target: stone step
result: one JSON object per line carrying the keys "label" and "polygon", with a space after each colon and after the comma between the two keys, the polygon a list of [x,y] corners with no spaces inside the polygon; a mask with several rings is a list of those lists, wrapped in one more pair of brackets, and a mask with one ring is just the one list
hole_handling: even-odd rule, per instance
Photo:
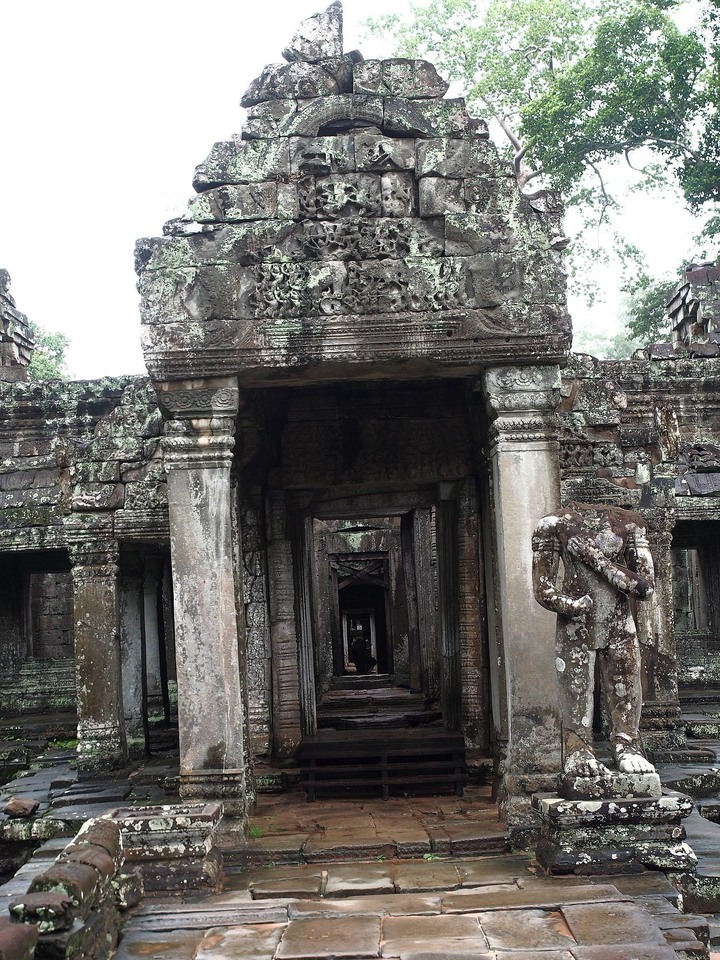
{"label": "stone step", "polygon": [[385,712],[348,714],[343,712],[318,711],[317,722],[318,729],[325,730],[393,730],[401,728],[411,728],[436,724],[441,724],[442,716],[441,711],[409,712]]}
{"label": "stone step", "polygon": [[348,675],[341,677],[334,677],[332,680],[331,689],[338,690],[359,690],[357,689],[369,690],[391,686],[392,681],[388,674],[370,674],[368,675]]}
{"label": "stone step", "polygon": [[666,788],[687,794],[694,799],[698,799],[710,797],[720,793],[720,767],[712,766],[670,765],[662,765],[659,771],[663,785]]}

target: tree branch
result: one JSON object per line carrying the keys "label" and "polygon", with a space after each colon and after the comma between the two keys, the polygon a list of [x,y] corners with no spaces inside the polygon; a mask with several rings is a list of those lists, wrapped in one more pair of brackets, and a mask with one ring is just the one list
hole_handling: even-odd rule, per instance
{"label": "tree branch", "polygon": [[598,179],[603,199],[603,203],[597,225],[598,231],[606,219],[606,212],[612,204],[612,200],[608,193],[601,173],[598,167],[593,162],[588,159],[587,161],[588,165],[594,172]]}

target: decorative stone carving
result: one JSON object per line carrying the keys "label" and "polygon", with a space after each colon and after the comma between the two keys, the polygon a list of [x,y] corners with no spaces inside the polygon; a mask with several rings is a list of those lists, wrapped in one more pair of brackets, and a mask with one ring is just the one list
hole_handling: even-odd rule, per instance
{"label": "decorative stone carving", "polygon": [[231,185],[209,190],[190,200],[189,207],[189,215],[195,222],[216,222],[221,221],[230,222],[252,220],[275,217],[278,209],[278,186],[274,181],[256,184],[242,185]]}
{"label": "decorative stone carving", "polygon": [[384,116],[384,100],[379,97],[352,95],[336,95],[316,99],[307,103],[299,103],[297,113],[283,122],[278,132],[279,136],[317,136],[323,128],[350,129],[367,125],[382,127]]}
{"label": "decorative stone carving", "polygon": [[247,118],[242,130],[242,139],[268,139],[277,136],[283,123],[287,121],[297,112],[298,102],[294,99],[289,100],[275,100],[258,103],[247,108]]}
{"label": "decorative stone carving", "polygon": [[355,170],[354,141],[350,136],[339,135],[335,137],[293,137],[289,139],[291,173],[315,174],[319,175],[351,172]]}
{"label": "decorative stone carving", "polygon": [[383,125],[386,132],[421,137],[449,137],[469,134],[472,129],[479,129],[471,127],[464,99],[420,101],[407,99],[386,99]]}
{"label": "decorative stone carving", "polygon": [[174,384],[157,384],[157,393],[161,408],[174,418],[187,418],[213,415],[231,417],[237,412],[239,405],[239,389],[232,385],[211,386],[204,388],[177,389]]}
{"label": "decorative stone carving", "polygon": [[560,375],[558,367],[507,367],[492,369],[485,374],[485,389],[490,413],[494,419],[490,428],[492,437],[526,441],[532,439],[547,439],[552,433],[554,422],[552,415],[560,399]]}
{"label": "decorative stone carving", "polygon": [[332,60],[323,60],[322,65],[304,62],[295,62],[288,64],[271,64],[265,67],[259,78],[252,82],[241,98],[241,106],[246,107],[265,101],[295,99],[310,99],[352,92],[352,65],[346,60],[337,58]]}
{"label": "decorative stone carving", "polygon": [[376,94],[388,97],[414,98],[443,98],[450,85],[439,76],[433,64],[428,61],[398,58],[385,60],[366,60],[354,66],[353,75],[353,89],[356,94]]}
{"label": "decorative stone carving", "polygon": [[358,171],[369,170],[385,171],[390,170],[412,170],[415,166],[415,140],[384,136],[378,128],[370,128],[367,130],[356,133],[354,137],[355,147],[355,160]]}
{"label": "decorative stone carving", "polygon": [[408,173],[391,172],[383,174],[381,181],[382,215],[386,217],[409,217],[416,213],[415,190],[412,175]]}
{"label": "decorative stone carving", "polygon": [[[535,597],[539,604],[557,613],[556,662],[563,725],[564,771],[574,790],[593,790],[595,780],[609,780],[609,770],[595,758],[592,729],[595,682],[595,659],[599,659],[603,693],[611,724],[610,739],[618,769],[624,774],[654,774],[654,767],[643,757],[638,737],[642,700],[639,645],[629,600],[646,600],[654,590],[654,570],[643,519],[636,513],[608,506],[573,503],[557,514],[549,515],[540,522],[533,535],[533,580]],[[562,558],[564,573],[562,588],[556,585],[559,562]],[[589,799],[602,794],[604,783],[599,784],[600,794],[591,793]]]}
{"label": "decorative stone carving", "polygon": [[287,139],[272,140],[234,141],[219,142],[215,144],[206,160],[196,168],[193,185],[198,191],[231,183],[251,183],[274,179],[289,174],[289,156]]}
{"label": "decorative stone carving", "polygon": [[434,217],[440,215],[458,213],[465,213],[466,207],[464,196],[463,181],[432,177],[426,177],[419,181],[419,213],[421,217]]}
{"label": "decorative stone carving", "polygon": [[417,177],[430,176],[456,178],[465,178],[481,176],[495,178],[498,173],[498,159],[496,147],[487,140],[463,140],[443,138],[436,138],[428,140],[420,140],[417,145]]}

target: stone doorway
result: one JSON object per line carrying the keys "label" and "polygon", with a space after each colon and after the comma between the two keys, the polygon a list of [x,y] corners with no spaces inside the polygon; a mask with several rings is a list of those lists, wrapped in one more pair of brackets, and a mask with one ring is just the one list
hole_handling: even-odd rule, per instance
{"label": "stone doorway", "polygon": [[[301,626],[301,688],[305,693],[303,729],[311,737],[319,730],[406,730],[435,725],[451,730],[460,729],[458,703],[461,687],[457,610],[458,560],[452,530],[439,534],[449,521],[437,502],[437,489],[388,494],[351,496],[306,505],[305,521],[295,526],[306,530],[307,544],[297,544],[296,555],[301,558],[298,582],[309,585],[309,613],[305,633]],[[368,658],[364,666],[353,662],[352,647],[363,641]],[[439,540],[450,548],[438,555]],[[354,505],[356,516],[347,516]],[[452,609],[453,617],[443,615]]]}
{"label": "stone doorway", "polygon": [[333,619],[331,637],[333,652],[333,679],[350,675],[391,674],[393,667],[388,555],[381,553],[328,554],[328,561],[331,572]]}

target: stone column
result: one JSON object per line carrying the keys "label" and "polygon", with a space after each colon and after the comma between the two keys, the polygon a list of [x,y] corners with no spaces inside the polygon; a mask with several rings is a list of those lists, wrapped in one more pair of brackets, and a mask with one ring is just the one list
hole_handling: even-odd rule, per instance
{"label": "stone column", "polygon": [[133,756],[141,756],[145,751],[144,723],[143,714],[145,707],[143,693],[142,607],[142,570],[139,558],[131,567],[124,566],[120,599],[120,644],[125,728],[129,754]]}
{"label": "stone column", "polygon": [[246,811],[243,691],[239,663],[238,611],[234,571],[231,514],[231,467],[233,459],[235,417],[240,403],[236,381],[223,379],[159,385],[160,406],[174,418],[166,426],[163,448],[168,480],[169,514],[173,584],[180,748],[180,788],[183,799],[222,800],[229,815],[242,817]]}
{"label": "stone column", "polygon": [[647,602],[635,604],[642,658],[643,706],[641,725],[641,737],[650,759],[668,759],[668,751],[685,745],[685,734],[682,725],[678,686],[673,594],[672,530],[675,517],[663,508],[643,510],[642,514],[647,523],[648,540],[655,568],[655,592]]}
{"label": "stone column", "polygon": [[267,553],[268,559],[270,632],[272,649],[273,751],[277,757],[286,758],[296,755],[302,738],[301,698],[299,660],[300,653],[295,614],[295,580],[291,539],[286,514],[285,491],[274,490],[269,493],[267,503]]}
{"label": "stone column", "polygon": [[531,535],[538,519],[558,508],[560,495],[558,443],[554,431],[554,411],[559,400],[560,375],[557,366],[491,368],[484,373],[483,384],[489,417],[491,525],[494,543],[493,573],[494,611],[490,627],[496,632],[490,647],[497,653],[496,669],[505,673],[508,748],[503,773],[503,804],[509,827],[519,827],[533,822],[529,798],[534,791],[555,789],[555,777],[560,769],[560,730],[555,662],[555,617],[537,604],[533,596]]}
{"label": "stone column", "polygon": [[84,530],[82,523],[72,529],[66,527],[72,568],[75,660],[78,716],[78,777],[84,779],[124,765],[128,761],[124,721],[119,633],[119,596],[118,543],[105,537],[89,517],[82,517],[87,523]]}
{"label": "stone column", "polygon": [[160,653],[160,642],[158,616],[158,603],[162,565],[162,558],[148,555],[145,559],[143,590],[143,613],[145,628],[145,651],[147,708],[149,713],[158,713],[162,711],[163,698]]}

